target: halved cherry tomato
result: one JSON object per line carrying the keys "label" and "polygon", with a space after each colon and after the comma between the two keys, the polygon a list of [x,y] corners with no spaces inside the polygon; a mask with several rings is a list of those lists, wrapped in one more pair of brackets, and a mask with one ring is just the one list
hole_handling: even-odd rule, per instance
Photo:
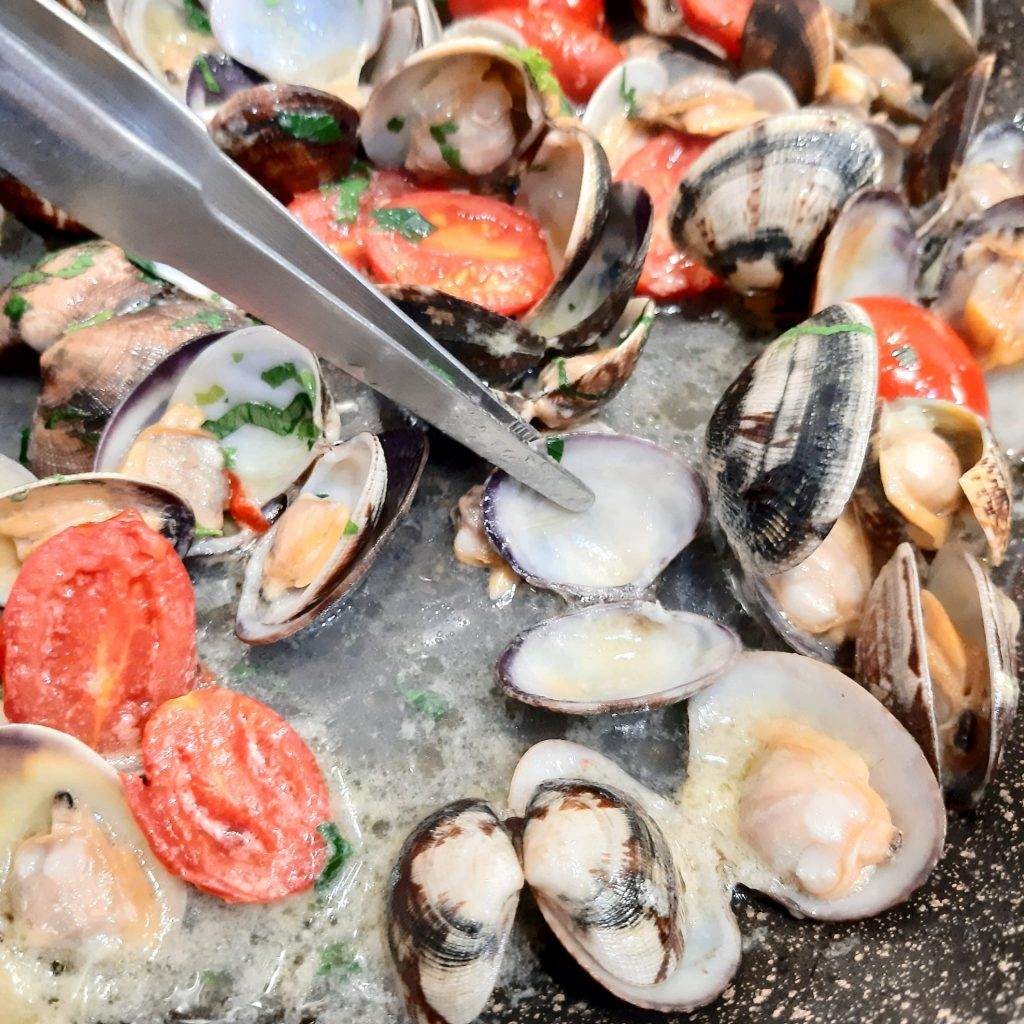
{"label": "halved cherry tomato", "polygon": [[742,33],[752,5],[752,0],[681,0],[682,13],[689,27],[695,32],[722,47],[731,59],[736,60],[740,57]]}
{"label": "halved cherry tomato", "polygon": [[651,196],[654,217],[650,244],[637,289],[638,293],[664,301],[694,297],[720,285],[719,279],[691,255],[678,250],[670,237],[668,216],[679,182],[686,170],[713,140],[674,132],[664,132],[655,136],[625,162],[616,175],[617,180],[634,182],[644,187]]}
{"label": "halved cherry tomato", "polygon": [[961,338],[938,316],[899,297],[870,297],[852,300],[867,312],[876,331],[880,361],[879,368],[879,396],[887,400],[903,397],[932,398],[954,402],[966,406],[985,419],[989,417],[989,405],[985,381],[977,362]]}
{"label": "halved cherry tomato", "polygon": [[239,477],[233,472],[227,471],[230,493],[228,511],[231,516],[239,525],[247,527],[257,533],[265,533],[269,528],[270,524],[263,514],[261,508],[247,493]]}
{"label": "halved cherry tomato", "polygon": [[316,829],[330,818],[329,797],[313,754],[289,724],[264,704],[224,688],[199,689],[162,705],[147,722],[143,739],[144,777],[122,775],[127,801],[154,854],[171,873],[228,902],[269,902],[310,887],[326,861],[326,844]]}
{"label": "halved cherry tomato", "polygon": [[552,65],[552,70],[569,99],[579,103],[586,102],[604,77],[622,61],[622,54],[616,44],[598,32],[588,29],[578,22],[553,14],[505,8],[488,11],[487,17],[508,24],[520,33],[528,46],[537,48]]}
{"label": "halved cherry tomato", "polygon": [[[510,316],[532,306],[553,282],[553,270],[539,224],[528,215],[503,202],[487,197],[438,191],[421,191],[389,200],[370,215],[377,221],[367,232],[367,248],[373,272],[383,282],[429,286]],[[391,212],[388,225],[379,219],[385,211]]]}
{"label": "halved cherry tomato", "polygon": [[489,16],[495,9],[512,8],[545,14],[552,14],[564,18],[574,20],[594,30],[602,30],[605,24],[605,9],[604,0],[448,0],[448,9],[453,18]]}
{"label": "halved cherry tomato", "polygon": [[137,748],[143,723],[162,702],[187,692],[195,682],[195,598],[187,572],[169,542],[145,524],[138,514],[130,510],[103,522],[72,527],[41,544],[27,557],[15,581],[4,614],[4,709],[10,721],[45,725],[69,733],[102,753]]}

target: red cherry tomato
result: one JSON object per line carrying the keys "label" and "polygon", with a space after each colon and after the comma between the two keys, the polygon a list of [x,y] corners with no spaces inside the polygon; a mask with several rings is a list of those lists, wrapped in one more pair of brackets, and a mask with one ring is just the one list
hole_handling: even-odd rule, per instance
{"label": "red cherry tomato", "polygon": [[310,887],[326,861],[326,844],[316,829],[330,818],[329,796],[314,757],[297,733],[276,713],[258,701],[221,688],[209,688],[166,702],[152,716],[145,727],[142,752],[145,777],[121,776],[129,805],[156,856],[168,870],[201,889],[230,902],[269,902]]}
{"label": "red cherry tomato", "polygon": [[671,132],[663,132],[654,137],[624,162],[616,176],[617,180],[634,182],[644,187],[652,198],[654,219],[650,244],[637,289],[638,293],[662,300],[677,300],[696,296],[720,284],[719,279],[691,255],[677,249],[670,237],[668,216],[677,187],[685,171],[713,140]]}
{"label": "red cherry tomato", "polygon": [[987,420],[989,414],[989,404],[984,378],[976,361],[961,338],[938,316],[899,297],[870,297],[852,300],[867,312],[876,330],[879,353],[879,396],[886,400],[904,397],[933,398],[954,402],[966,406]]}
{"label": "red cherry tomato", "polygon": [[568,98],[579,103],[586,102],[604,77],[622,61],[622,54],[617,45],[598,32],[588,29],[578,22],[549,13],[544,14],[505,8],[489,11],[487,16],[515,28],[522,36],[528,46],[537,48],[552,65],[552,70]]}
{"label": "red cherry tomato", "polygon": [[574,20],[594,30],[602,30],[605,24],[605,11],[604,0],[449,0],[448,7],[451,16],[456,19],[467,17],[488,17],[495,9],[512,8],[542,14],[551,14],[567,19]]}
{"label": "red cherry tomato", "polygon": [[753,0],[682,0],[682,12],[689,27],[695,32],[722,47],[731,59],[736,60],[740,55],[742,34]]}
{"label": "red cherry tomato", "polygon": [[239,477],[233,472],[227,470],[230,492],[228,511],[232,518],[241,526],[247,527],[257,533],[265,533],[269,528],[269,523],[263,514],[261,508],[247,493]]}
{"label": "red cherry tomato", "polygon": [[370,214],[376,223],[367,231],[367,249],[374,274],[385,282],[429,286],[510,316],[531,307],[553,283],[553,270],[539,224],[528,215],[497,199],[439,191],[422,191],[389,200]]}
{"label": "red cherry tomato", "polygon": [[15,581],[4,614],[4,710],[10,721],[44,725],[69,733],[103,753],[137,748],[143,724],[160,703],[187,692],[195,682],[195,600],[188,574],[170,542],[148,526],[135,511],[129,511],[102,522],[71,527],[41,544],[27,557]]}

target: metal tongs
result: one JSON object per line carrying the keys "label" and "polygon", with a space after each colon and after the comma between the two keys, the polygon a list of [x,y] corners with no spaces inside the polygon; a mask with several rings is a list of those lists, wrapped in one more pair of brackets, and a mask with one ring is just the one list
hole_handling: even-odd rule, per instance
{"label": "metal tongs", "polygon": [[560,506],[578,512],[591,504],[592,493],[546,454],[541,436],[359,274],[344,264],[214,145],[199,119],[176,101],[120,50],[51,0],[0,0],[0,165],[89,227],[125,248],[180,269],[420,417]]}

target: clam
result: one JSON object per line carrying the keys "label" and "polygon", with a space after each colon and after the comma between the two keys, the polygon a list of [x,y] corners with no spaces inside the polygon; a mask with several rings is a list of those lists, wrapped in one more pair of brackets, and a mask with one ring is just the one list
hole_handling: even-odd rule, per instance
{"label": "clam", "polygon": [[275,82],[292,84],[331,93],[351,103],[360,104],[359,77],[364,64],[380,46],[391,4],[386,0],[285,0],[253,8],[251,0],[212,0],[208,5],[210,26],[217,41],[227,54]]}
{"label": "clam", "polygon": [[465,565],[489,570],[488,596],[499,607],[505,607],[514,597],[520,578],[491,546],[484,527],[481,503],[485,485],[479,484],[472,487],[460,497],[450,515],[455,532],[453,543],[453,553],[457,561]]}
{"label": "clam", "polygon": [[915,301],[918,267],[917,242],[909,211],[901,196],[894,192],[882,189],[867,188],[855,193],[843,207],[826,239],[818,270],[813,305],[815,311],[862,296],[891,295]]}
{"label": "clam", "polygon": [[591,714],[641,711],[682,701],[711,683],[738,653],[739,641],[730,629],[705,617],[688,612],[667,610],[655,603],[632,602],[599,605],[572,611],[540,623],[519,634],[498,660],[497,677],[506,694],[525,703],[568,714]]}
{"label": "clam", "polygon": [[165,287],[130,261],[119,247],[103,240],[91,240],[45,256],[30,269],[16,276],[0,296],[0,349],[19,341],[42,353],[56,343],[66,331],[80,329],[92,322],[101,322],[149,305]]}
{"label": "clam", "polygon": [[485,527],[492,546],[514,571],[533,584],[564,593],[593,598],[636,595],[649,587],[671,560],[692,540],[703,518],[705,493],[693,468],[673,452],[640,438],[617,434],[580,433],[549,440],[549,450],[558,452],[562,466],[582,479],[596,495],[593,505],[583,513],[567,513],[499,470],[488,479],[482,503]]}
{"label": "clam", "polygon": [[797,916],[844,921],[873,915],[905,900],[926,880],[941,854],[946,829],[942,797],[928,762],[911,736],[877,700],[834,668],[795,654],[752,653],[742,655],[724,675],[689,702],[689,757],[681,804],[724,857],[733,880],[778,900]]}
{"label": "clam", "polygon": [[415,54],[372,90],[361,120],[359,136],[368,157],[376,166],[400,168],[435,178],[462,180],[467,176],[479,177],[507,175],[545,130],[544,103],[525,66],[511,56],[501,43],[481,38],[444,40]]}
{"label": "clam", "polygon": [[358,111],[334,95],[307,87],[267,84],[236,92],[223,103],[209,126],[210,134],[219,147],[277,198],[286,203],[296,194],[339,180],[348,172],[357,147]]}
{"label": "clam", "polygon": [[92,466],[100,436],[110,415],[120,402],[161,360],[188,341],[213,330],[240,326],[245,320],[239,312],[215,307],[209,303],[186,300],[174,300],[118,316],[106,316],[108,309],[74,325],[41,357],[42,389],[34,413],[28,451],[30,466],[39,474],[87,472]]}
{"label": "clam", "polygon": [[890,48],[874,43],[866,43],[856,46],[844,47],[842,51],[844,61],[866,73],[877,91],[877,101],[881,108],[893,118],[919,124],[927,115],[928,109],[921,97],[921,86],[914,81],[913,73]]}
{"label": "clam", "polygon": [[417,1024],[468,1024],[481,1013],[490,998],[504,954],[523,882],[523,872],[509,831],[486,802],[460,799],[425,818],[406,839],[392,873],[388,889],[387,918],[388,943],[401,984],[409,1017]]}
{"label": "clam", "polygon": [[975,559],[964,549],[951,544],[941,550],[922,578],[912,545],[901,544],[874,584],[857,644],[856,675],[859,681],[903,722],[922,748],[952,807],[971,807],[979,801],[996,770],[1016,710],[1018,691],[1015,641],[1021,618],[1015,605],[993,585]]}
{"label": "clam", "polygon": [[846,200],[858,189],[878,183],[882,170],[882,153],[869,128],[840,112],[813,110],[774,116],[716,141],[690,166],[682,180],[669,220],[676,245],[691,251],[741,294],[753,296],[777,291],[785,282],[791,285],[816,254],[822,238]]}
{"label": "clam", "polygon": [[125,398],[107,424],[96,453],[96,469],[106,471],[125,469],[179,491],[195,510],[201,534],[192,554],[212,554],[231,550],[252,539],[253,529],[224,514],[228,504],[228,469],[245,495],[260,508],[285,492],[314,463],[317,443],[336,438],[337,417],[315,355],[271,327],[259,326],[200,338],[165,359]]}
{"label": "clam", "polygon": [[520,760],[510,786],[509,803],[514,813],[525,818],[522,849],[525,875],[547,923],[561,943],[592,977],[616,996],[636,1006],[663,1011],[689,1011],[714,999],[728,984],[740,961],[740,938],[713,852],[703,835],[690,828],[671,803],[643,787],[613,763],[585,746],[551,739],[531,747]]}
{"label": "clam", "polygon": [[415,52],[440,40],[443,31],[436,7],[430,0],[396,0],[385,25],[384,35],[378,51],[364,70],[365,76],[372,85],[384,79]]}
{"label": "clam", "polygon": [[[72,993],[98,961],[141,960],[155,955],[181,919],[185,908],[184,885],[169,875],[152,854],[126,803],[117,772],[85,745],[68,735],[38,725],[0,725],[0,891],[5,911],[0,927],[0,946],[5,976],[16,994],[4,1011],[16,1012],[32,993]],[[56,959],[65,966],[66,976],[51,969]]]}
{"label": "clam", "polygon": [[294,500],[256,545],[247,563],[236,620],[236,634],[247,643],[268,643],[287,637],[311,622],[347,594],[359,582],[412,503],[428,451],[422,431],[399,428],[376,436],[365,432],[328,449],[317,460]]}
{"label": "clam", "polygon": [[741,45],[740,68],[745,72],[768,68],[780,75],[790,87],[800,104],[809,103],[823,94],[828,86],[835,48],[832,29],[827,10],[821,0],[754,0],[744,25]]}
{"label": "clam", "polygon": [[26,467],[16,460],[0,454],[0,492],[5,492],[9,490],[23,486],[36,480],[35,475]]}
{"label": "clam", "polygon": [[182,556],[186,553],[191,543],[195,521],[191,510],[181,497],[166,488],[141,480],[114,474],[87,473],[79,475],[30,481],[0,493],[0,608],[4,605],[22,563],[37,546],[70,526],[106,520],[128,509],[135,509],[150,527],[162,533]]}
{"label": "clam", "polygon": [[266,81],[264,77],[223,53],[202,53],[194,59],[186,87],[185,103],[206,122],[211,121],[223,104],[236,94],[261,85]]}

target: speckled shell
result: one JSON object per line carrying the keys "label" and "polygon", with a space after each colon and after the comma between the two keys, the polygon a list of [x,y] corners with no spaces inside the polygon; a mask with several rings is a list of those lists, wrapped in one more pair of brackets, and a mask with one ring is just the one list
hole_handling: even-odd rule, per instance
{"label": "speckled shell", "polygon": [[391,954],[399,976],[410,1018],[417,1024],[467,1024],[481,1012],[489,999],[499,971],[524,879],[510,833],[491,808],[481,801],[461,800],[447,805],[424,819],[406,839],[390,878],[387,903],[387,935]]}
{"label": "speckled shell", "polygon": [[768,575],[797,566],[821,543],[847,504],[857,483],[871,437],[878,373],[876,343],[867,315],[854,304],[834,305],[784,334],[751,362],[727,390],[712,415],[707,429],[704,467],[711,505],[729,541],[747,568]]}
{"label": "speckled shell", "polygon": [[672,237],[678,247],[692,252],[741,294],[773,293],[815,257],[822,237],[849,196],[862,187],[878,184],[882,174],[882,153],[871,129],[849,116],[835,111],[809,110],[772,117],[730,134],[711,145],[683,176],[670,217]]}

